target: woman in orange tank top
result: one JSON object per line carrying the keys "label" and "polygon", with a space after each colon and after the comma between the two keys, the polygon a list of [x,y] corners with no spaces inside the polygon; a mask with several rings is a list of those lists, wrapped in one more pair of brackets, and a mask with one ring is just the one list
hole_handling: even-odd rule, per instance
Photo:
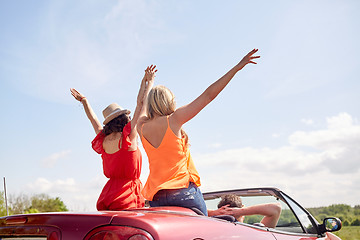
{"label": "woman in orange tank top", "polygon": [[156,86],[150,92],[147,99],[147,116],[140,118],[137,129],[139,134],[144,148],[148,156],[150,172],[146,183],[142,192],[145,198],[150,200],[150,206],[180,206],[199,210],[205,215],[207,215],[206,206],[202,195],[198,187],[200,186],[200,178],[190,154],[187,134],[183,131],[182,126],[194,117],[220,93],[239,70],[249,63],[257,64],[253,60],[260,56],[252,56],[259,50],[255,49],[250,52],[235,66],[219,79],[207,88],[202,94],[189,104],[176,109],[173,92],[163,86]]}
{"label": "woman in orange tank top", "polygon": [[80,93],[74,89],[70,89],[73,96],[83,104],[85,112],[95,131],[96,137],[92,142],[92,146],[95,151],[102,156],[103,163],[103,171],[105,176],[109,179],[103,189],[96,204],[98,210],[120,210],[132,208],[139,208],[144,206],[144,199],[141,193],[142,188],[142,184],[139,178],[141,172],[142,156],[137,144],[137,135],[136,128],[139,117],[145,113],[143,106],[144,101],[153,84],[155,69],[157,67],[152,65],[145,70],[145,75],[141,83],[137,99],[137,104],[132,121],[129,116],[130,111],[122,108],[115,103],[109,105],[103,112],[104,118],[103,126],[99,121],[86,98]]}

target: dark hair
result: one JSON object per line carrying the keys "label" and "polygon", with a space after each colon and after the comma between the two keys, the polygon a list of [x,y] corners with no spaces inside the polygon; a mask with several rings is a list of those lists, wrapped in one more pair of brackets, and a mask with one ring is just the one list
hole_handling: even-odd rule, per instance
{"label": "dark hair", "polygon": [[234,194],[230,194],[222,196],[220,202],[218,204],[218,208],[221,208],[222,206],[229,205],[229,207],[236,207],[240,208],[243,207],[241,198],[238,196]]}
{"label": "dark hair", "polygon": [[102,131],[106,136],[114,132],[122,132],[125,125],[130,121],[129,117],[125,114],[121,114],[121,115],[115,118],[109,122],[105,125]]}

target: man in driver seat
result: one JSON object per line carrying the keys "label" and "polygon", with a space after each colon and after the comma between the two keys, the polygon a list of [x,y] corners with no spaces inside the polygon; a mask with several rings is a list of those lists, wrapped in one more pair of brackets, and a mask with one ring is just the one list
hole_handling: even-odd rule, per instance
{"label": "man in driver seat", "polygon": [[234,194],[227,194],[229,195],[224,195],[218,204],[218,209],[222,208],[226,213],[235,217],[238,222],[243,222],[245,217],[249,215],[260,215],[264,216],[261,222],[265,227],[275,228],[279,219],[281,212],[281,207],[280,203],[268,203],[255,205],[247,207],[244,206],[240,197]]}

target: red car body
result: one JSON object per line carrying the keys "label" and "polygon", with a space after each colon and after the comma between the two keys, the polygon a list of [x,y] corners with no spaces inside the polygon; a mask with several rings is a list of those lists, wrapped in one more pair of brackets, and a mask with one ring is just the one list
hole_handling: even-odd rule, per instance
{"label": "red car body", "polygon": [[[298,232],[284,231],[284,226],[279,225],[279,229],[275,228],[274,229],[251,224],[234,222],[218,218],[202,216],[190,209],[179,207],[157,207],[155,208],[148,208],[134,209],[122,211],[105,211],[89,213],[49,213],[29,214],[10,216],[0,218],[0,240],[18,239],[19,240],[44,239],[57,240],[61,239],[70,240],[77,240],[82,239],[86,240],[127,239],[131,240],[142,239],[152,240],[165,239],[177,240],[192,239],[217,239],[276,240],[339,239],[335,235],[326,232],[330,229],[322,228],[325,225],[318,224],[315,220],[312,232],[307,232],[306,228],[298,226],[296,228]],[[243,197],[247,196],[241,193],[251,192],[252,198],[254,194],[254,189],[241,190],[218,192],[204,194],[204,198],[211,201],[225,193],[236,192]],[[282,192],[276,189],[265,188],[255,190],[262,196],[275,195],[277,200],[280,199]],[[290,223],[291,229],[295,229],[293,223]],[[338,230],[340,229],[342,223],[339,223]],[[307,215],[309,213],[303,209]]]}

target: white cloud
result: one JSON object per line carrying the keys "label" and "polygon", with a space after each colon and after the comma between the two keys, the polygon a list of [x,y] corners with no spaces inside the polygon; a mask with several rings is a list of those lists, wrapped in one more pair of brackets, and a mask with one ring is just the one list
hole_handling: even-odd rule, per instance
{"label": "white cloud", "polygon": [[218,148],[222,147],[222,143],[213,143],[209,146],[212,148]]}
{"label": "white cloud", "polygon": [[248,171],[262,171],[266,172],[271,171],[287,171],[288,174],[301,174],[305,171],[313,171],[311,169],[314,164],[318,164],[322,162],[321,153],[311,153],[303,152],[293,147],[289,147],[285,146],[277,149],[265,148],[260,148],[260,149],[248,147],[247,148],[226,150],[212,154],[197,156],[197,165],[207,167],[212,167],[224,169],[232,168],[236,169],[240,169]]}
{"label": "white cloud", "polygon": [[[272,186],[295,193],[304,193],[299,198],[309,206],[315,206],[306,196],[318,196],[319,202],[315,204],[331,204],[335,201],[341,203],[356,204],[357,200],[354,196],[359,196],[360,190],[353,181],[360,181],[360,126],[348,113],[341,113],[336,116],[328,118],[326,128],[313,131],[296,131],[289,136],[289,145],[278,148],[255,148],[249,147],[237,149],[230,149],[218,152],[194,157],[203,182],[203,191],[212,191],[222,189],[249,187]],[[344,195],[335,196],[332,191],[341,191]],[[327,195],[331,195],[332,199],[328,199]]]}
{"label": "white cloud", "polygon": [[359,143],[360,139],[360,126],[349,114],[345,113],[341,113],[337,116],[327,118],[327,129],[307,132],[303,131],[297,131],[290,136],[289,139],[290,144],[296,146],[310,146],[316,148],[323,149],[335,145],[340,148],[343,144],[348,144],[352,142]]}
{"label": "white cloud", "polygon": [[282,135],[278,133],[277,133],[273,133],[272,136],[274,138],[278,138]]}
{"label": "white cloud", "polygon": [[43,193],[47,192],[52,188],[53,184],[48,180],[44,178],[37,178],[35,182],[33,183],[28,183],[27,186],[29,189],[30,190],[35,190],[40,192]]}
{"label": "white cloud", "polygon": [[79,182],[72,178],[63,179],[59,179],[52,181],[45,178],[38,177],[34,182],[26,184],[26,192],[35,193],[33,194],[43,193],[48,194],[53,197],[60,197],[68,208],[73,211],[96,211],[96,202],[101,191],[106,182],[106,178],[101,176],[97,176],[88,182]]}
{"label": "white cloud", "polygon": [[32,183],[28,183],[27,185],[29,189],[33,191],[37,191],[47,193],[67,192],[71,192],[72,193],[77,192],[76,184],[74,179],[72,178],[68,178],[64,180],[61,179],[53,181],[47,180],[49,179],[39,177]]}
{"label": "white cloud", "polygon": [[302,122],[307,125],[313,125],[314,123],[315,122],[311,119],[307,119],[303,118],[305,119],[301,119],[301,123]]}
{"label": "white cloud", "polygon": [[298,131],[292,134],[289,138],[290,144],[296,147],[300,147],[302,146],[309,147],[322,152],[322,164],[328,167],[333,173],[344,172],[357,172],[360,168],[360,164],[358,164],[360,156],[360,126],[355,119],[353,119],[348,113],[341,113],[338,115],[333,117],[327,118],[327,129],[308,132],[302,131]]}
{"label": "white cloud", "polygon": [[57,153],[54,153],[47,157],[43,158],[41,162],[42,162],[42,166],[45,168],[53,168],[55,166],[59,159],[63,158],[70,154],[71,151],[69,150],[65,150]]}

